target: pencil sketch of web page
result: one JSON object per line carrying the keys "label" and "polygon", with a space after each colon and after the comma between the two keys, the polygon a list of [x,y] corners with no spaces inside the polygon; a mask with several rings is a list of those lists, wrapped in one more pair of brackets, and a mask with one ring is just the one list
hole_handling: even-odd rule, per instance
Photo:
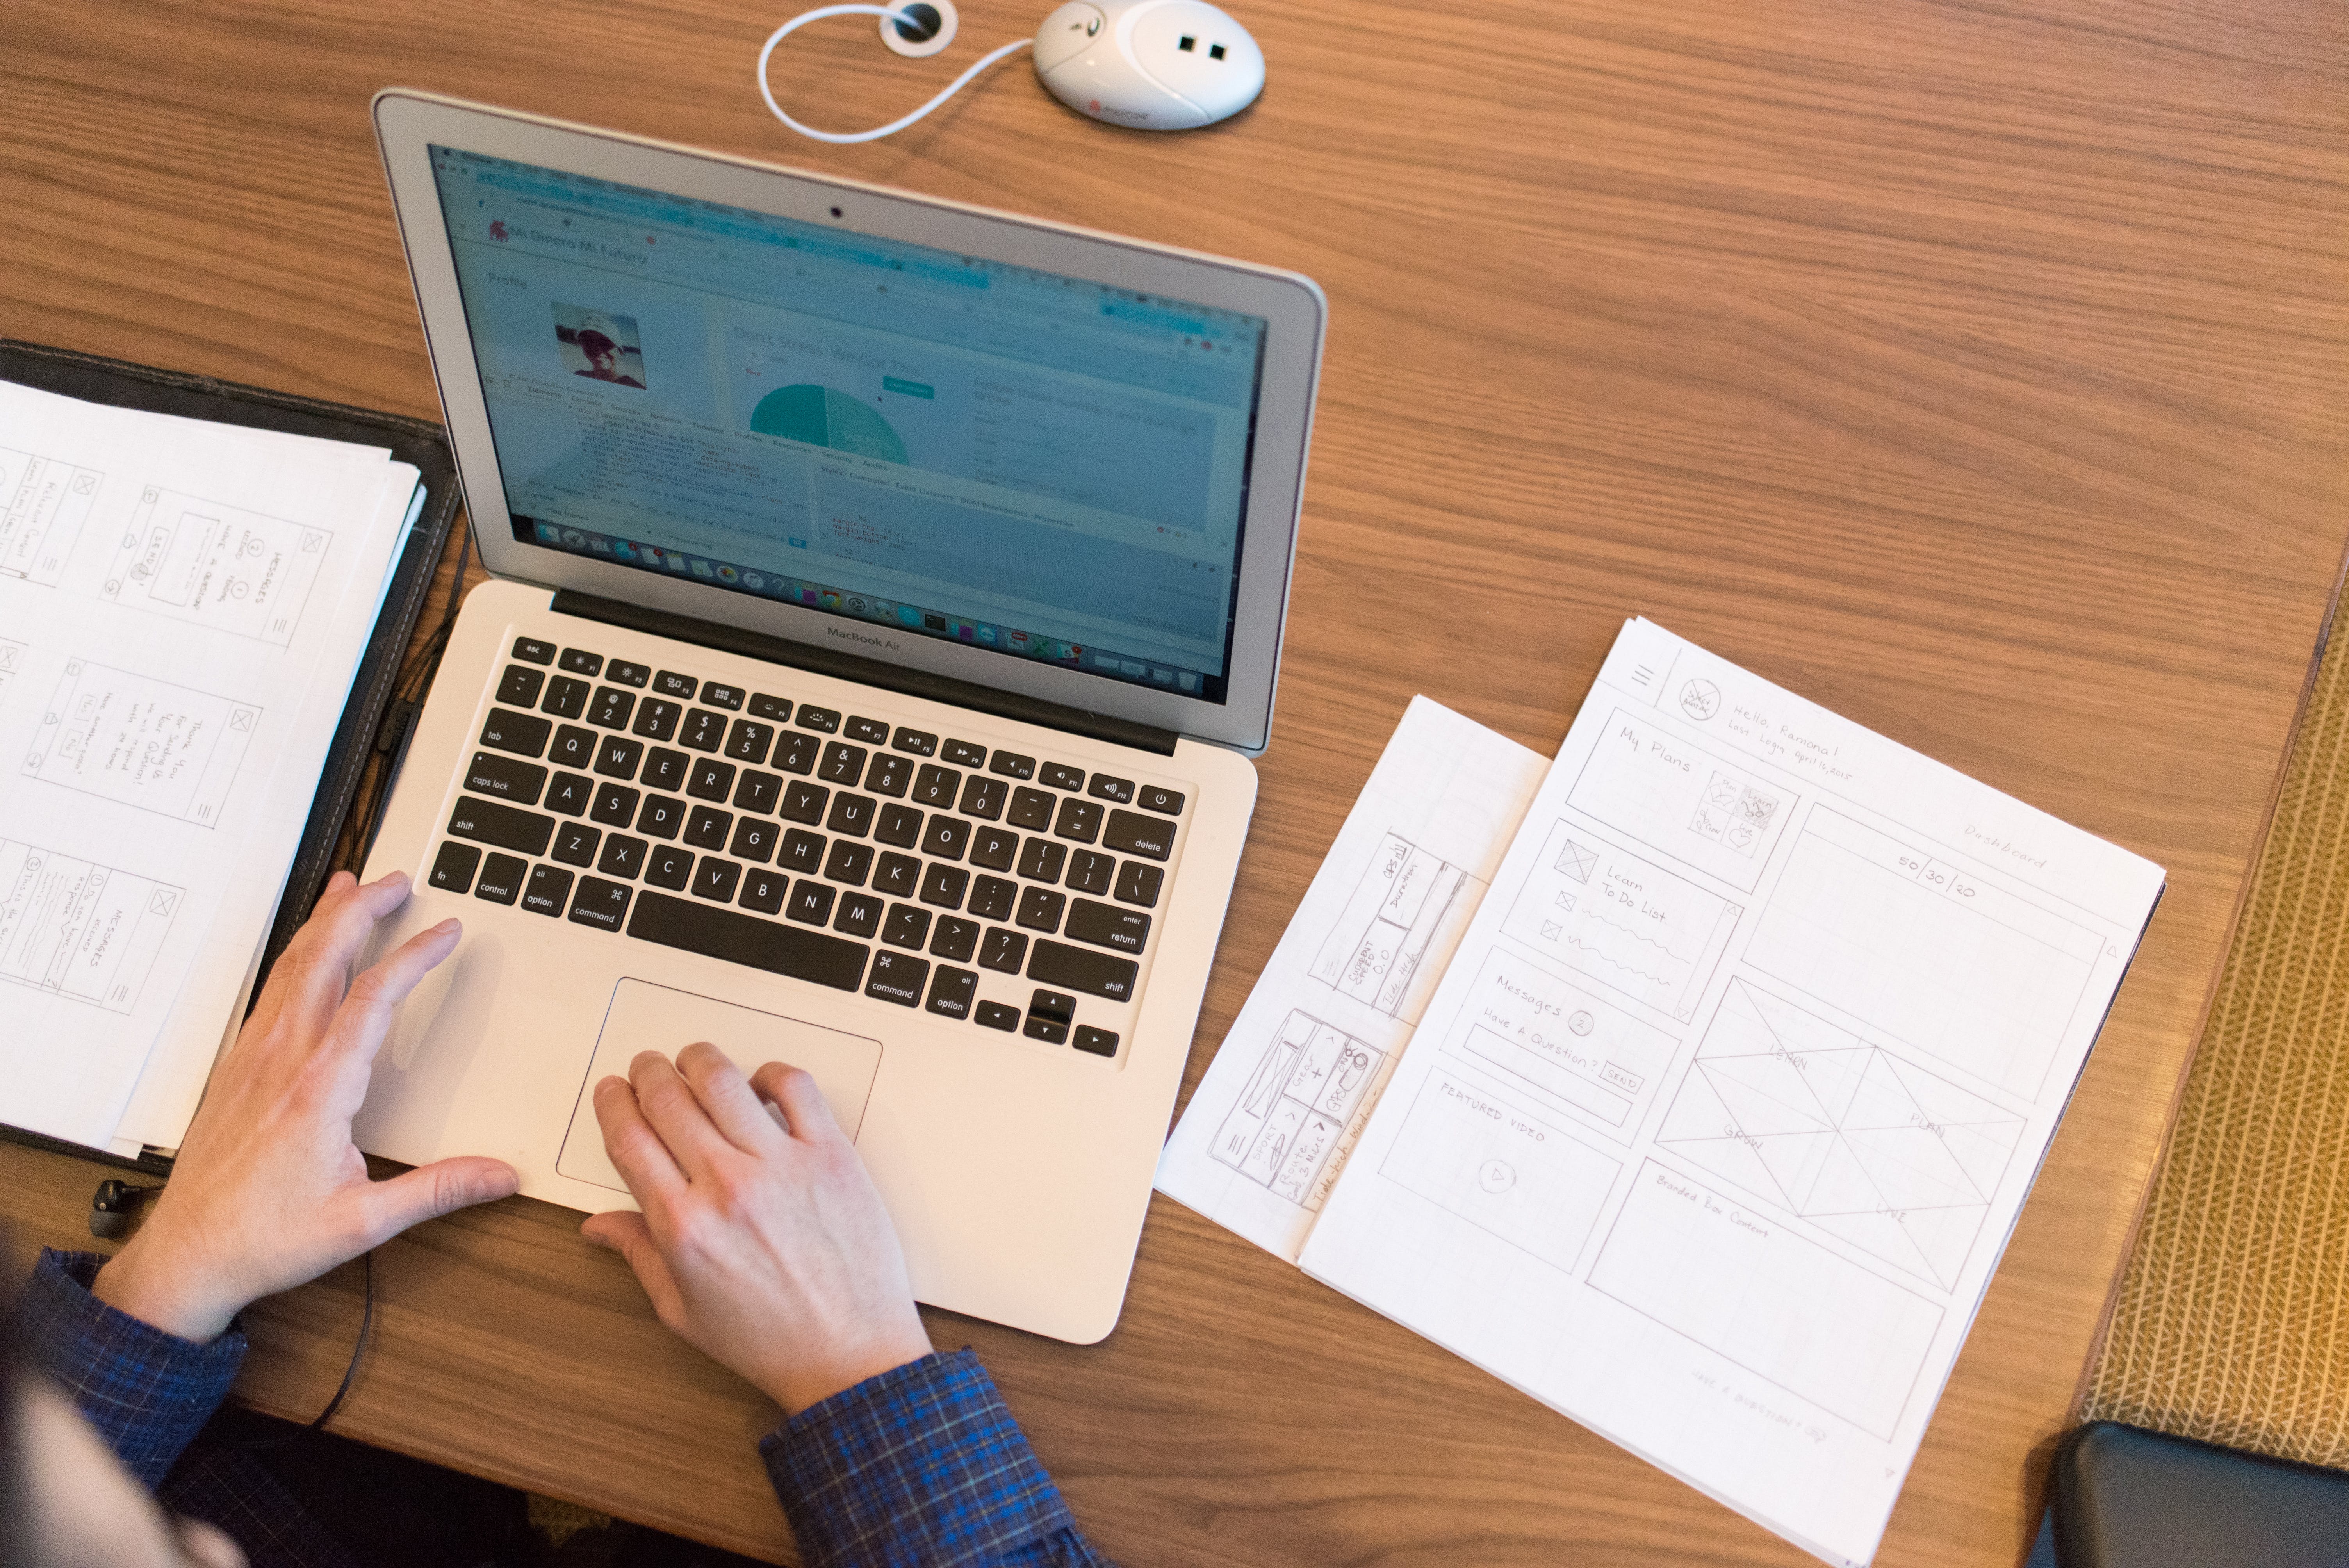
{"label": "pencil sketch of web page", "polygon": [[1663,853],[1750,893],[1790,819],[1797,797],[1749,768],[1684,740],[1651,717],[1618,707],[1610,716],[1568,796],[1568,804],[1595,819],[1631,832]]}
{"label": "pencil sketch of web page", "polygon": [[207,827],[217,821],[262,715],[261,708],[88,660],[69,659],[22,770],[32,778]]}
{"label": "pencil sketch of web page", "polygon": [[159,487],[147,487],[112,554],[100,596],[112,602],[284,647],[289,645],[334,536],[328,531]]}
{"label": "pencil sketch of web page", "polygon": [[1789,1391],[1878,1439],[1889,1441],[1912,1395],[1945,1314],[1941,1305],[1837,1256],[1770,1214],[1651,1160],[1642,1165],[1589,1273],[1590,1286],[1749,1372]]}
{"label": "pencil sketch of web page", "polygon": [[1574,1270],[1623,1164],[1495,1093],[1439,1068],[1426,1077],[1380,1167],[1381,1176],[1560,1271]]}
{"label": "pencil sketch of web page", "polygon": [[1496,945],[1485,954],[1445,1044],[1448,1052],[1503,1078],[1545,1103],[1561,1102],[1595,1119],[1619,1141],[1627,1137],[1636,1111],[1650,1096],[1678,1047],[1676,1039],[1598,995],[1598,988],[1576,985],[1506,946]]}
{"label": "pencil sketch of web page", "polygon": [[1949,1292],[1957,1288],[2027,1126],[2023,1118],[1750,982],[1744,975],[1733,976],[1654,1137],[1659,1148],[1799,1217],[1879,1260]]}
{"label": "pencil sketch of web page", "polygon": [[1461,868],[1390,831],[1381,841],[1361,879],[1310,966],[1310,976],[1391,1017],[1416,1026],[1461,934],[1485,891],[1485,884]]}
{"label": "pencil sketch of web page", "polygon": [[1619,848],[1588,830],[1560,818],[1550,827],[1537,861],[1502,924],[1503,932],[1544,956],[1684,1023],[1692,1018],[1744,909],[1640,855]]}
{"label": "pencil sketch of web page", "polygon": [[181,888],[19,841],[0,839],[0,978],[123,1014],[133,1010],[183,895]]}
{"label": "pencil sketch of web page", "polygon": [[2089,982],[2103,938],[2086,926],[1833,810],[1819,806],[1806,820],[1745,953],[1744,962],[1982,1081],[2026,1098],[2036,1098]]}
{"label": "pencil sketch of web page", "polygon": [[1357,1119],[1386,1054],[1302,1011],[1292,1009],[1267,1049],[1247,1086],[1217,1130],[1210,1155],[1277,1195],[1317,1212],[1343,1166],[1332,1154],[1358,1130]]}
{"label": "pencil sketch of web page", "polygon": [[0,448],[0,574],[13,575],[46,585],[55,585],[95,501],[103,475],[94,470],[11,449]]}

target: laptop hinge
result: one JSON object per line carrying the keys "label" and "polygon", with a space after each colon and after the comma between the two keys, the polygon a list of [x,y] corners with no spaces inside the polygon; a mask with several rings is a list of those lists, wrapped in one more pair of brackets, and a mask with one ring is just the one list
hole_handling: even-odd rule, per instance
{"label": "laptop hinge", "polygon": [[550,607],[556,612],[828,676],[1162,755],[1173,755],[1177,734],[1123,717],[1078,709],[1045,700],[694,618],[567,590],[556,590]]}

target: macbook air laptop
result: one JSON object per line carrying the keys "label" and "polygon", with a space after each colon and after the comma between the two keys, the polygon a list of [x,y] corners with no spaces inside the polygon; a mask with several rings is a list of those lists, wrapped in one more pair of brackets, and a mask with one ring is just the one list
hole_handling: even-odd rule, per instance
{"label": "macbook air laptop", "polygon": [[1320,291],[1299,275],[398,89],[375,100],[376,125],[481,556],[495,578],[467,596],[372,850],[367,874],[409,871],[418,892],[378,937],[378,952],[452,914],[466,926],[459,949],[402,1007],[355,1129],[361,1148],[408,1163],[477,1152],[513,1162],[526,1194],[589,1212],[631,1202],[605,1153],[587,1090],[638,1054],[709,1039],[747,1068],[775,1058],[808,1068],[880,1185],[924,1302],[1080,1343],[1115,1323],[1247,824],[1269,728],[1325,315]]}

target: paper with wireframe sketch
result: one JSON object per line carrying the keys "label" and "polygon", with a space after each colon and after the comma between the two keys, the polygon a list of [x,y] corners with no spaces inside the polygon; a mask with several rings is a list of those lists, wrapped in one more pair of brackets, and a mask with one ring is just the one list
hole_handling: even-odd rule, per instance
{"label": "paper with wireframe sketch", "polygon": [[1412,702],[1161,1157],[1157,1189],[1292,1263],[1485,890],[1547,766],[1539,755],[1421,696]]}
{"label": "paper with wireframe sketch", "polygon": [[1625,624],[1508,850],[1298,1256],[1302,1271],[1445,1347],[1839,1568],[1867,1568],[2058,1120],[2164,883],[2161,868],[1819,707],[1643,619]]}

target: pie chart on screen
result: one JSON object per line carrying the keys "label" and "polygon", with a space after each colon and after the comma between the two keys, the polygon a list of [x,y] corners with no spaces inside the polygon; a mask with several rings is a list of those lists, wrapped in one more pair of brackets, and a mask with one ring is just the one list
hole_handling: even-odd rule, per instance
{"label": "pie chart on screen", "polygon": [[750,428],[756,432],[899,464],[908,463],[907,449],[895,430],[881,415],[851,395],[818,384],[797,384],[778,388],[761,398],[750,415]]}

